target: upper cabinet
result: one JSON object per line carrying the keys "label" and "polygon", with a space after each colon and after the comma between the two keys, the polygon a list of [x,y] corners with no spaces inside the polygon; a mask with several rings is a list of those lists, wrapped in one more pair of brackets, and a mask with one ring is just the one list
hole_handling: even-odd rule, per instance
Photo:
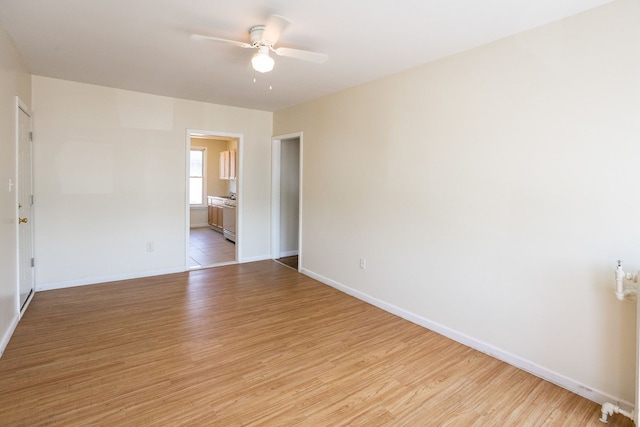
{"label": "upper cabinet", "polygon": [[223,151],[219,153],[219,178],[222,179],[229,179],[229,151]]}
{"label": "upper cabinet", "polygon": [[227,150],[219,153],[219,166],[220,174],[219,178],[225,180],[232,180],[237,178],[236,153],[236,150]]}

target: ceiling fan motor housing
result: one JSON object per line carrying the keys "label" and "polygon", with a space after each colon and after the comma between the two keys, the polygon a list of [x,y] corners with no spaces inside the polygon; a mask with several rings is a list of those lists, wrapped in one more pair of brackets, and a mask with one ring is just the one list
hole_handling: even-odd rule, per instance
{"label": "ceiling fan motor housing", "polygon": [[269,46],[273,44],[272,42],[266,41],[262,39],[263,33],[264,33],[265,25],[257,25],[250,28],[249,32],[252,45],[256,47],[265,46]]}

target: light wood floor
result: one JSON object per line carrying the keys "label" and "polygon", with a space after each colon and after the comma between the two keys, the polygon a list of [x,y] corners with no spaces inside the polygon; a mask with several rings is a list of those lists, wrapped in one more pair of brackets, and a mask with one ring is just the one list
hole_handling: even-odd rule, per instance
{"label": "light wood floor", "polygon": [[292,268],[297,271],[298,269],[298,264],[299,258],[298,260],[298,255],[293,255],[295,256],[280,257],[282,258],[276,259],[276,261],[289,267]]}
{"label": "light wood floor", "polygon": [[[271,260],[157,277],[37,293],[0,360],[0,426],[199,426],[294,425],[317,426],[599,426],[599,405],[334,290]],[[610,426],[633,426],[629,420],[617,414],[610,421]]]}

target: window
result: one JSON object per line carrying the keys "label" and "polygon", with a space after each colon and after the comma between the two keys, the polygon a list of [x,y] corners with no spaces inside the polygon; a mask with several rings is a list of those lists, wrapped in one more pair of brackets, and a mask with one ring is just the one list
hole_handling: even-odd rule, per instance
{"label": "window", "polygon": [[189,193],[190,206],[202,206],[206,205],[205,201],[206,181],[206,148],[200,147],[193,147],[190,151],[190,170]]}

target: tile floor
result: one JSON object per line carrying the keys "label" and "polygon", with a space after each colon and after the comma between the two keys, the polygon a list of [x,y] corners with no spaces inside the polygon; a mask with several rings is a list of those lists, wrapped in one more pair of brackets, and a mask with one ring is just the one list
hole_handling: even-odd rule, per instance
{"label": "tile floor", "polygon": [[231,262],[235,261],[235,254],[236,248],[234,243],[224,238],[223,234],[208,227],[202,227],[200,228],[194,228],[190,229],[190,268],[196,268],[210,266],[217,264]]}

